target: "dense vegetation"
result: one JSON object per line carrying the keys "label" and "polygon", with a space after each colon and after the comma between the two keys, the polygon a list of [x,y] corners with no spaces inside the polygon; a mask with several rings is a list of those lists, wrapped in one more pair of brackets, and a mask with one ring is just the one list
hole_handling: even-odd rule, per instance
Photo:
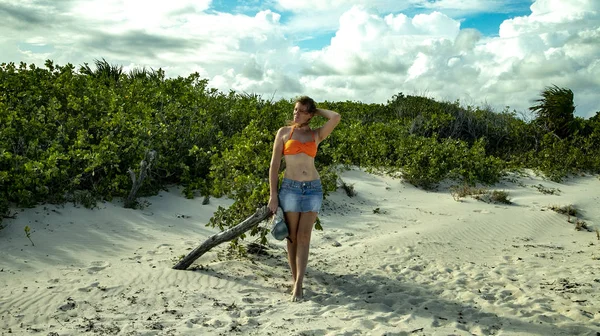
{"label": "dense vegetation", "polygon": [[[230,209],[219,209],[209,224],[223,228],[234,225],[268,200],[268,173],[272,144],[276,131],[291,118],[294,96],[289,100],[271,101],[252,94],[224,93],[208,87],[208,82],[197,74],[167,79],[163,71],[140,69],[124,74],[122,67],[96,60],[95,70],[86,64],[77,69],[73,65],[59,66],[48,60],[44,68],[25,64],[1,64],[0,70],[0,210],[5,216],[11,207],[27,207],[43,202],[59,203],[73,200],[92,207],[95,200],[126,197],[133,185],[128,170],[139,172],[141,162],[152,150],[158,155],[137,195],[151,195],[170,185],[182,185],[187,197],[229,196],[236,201]],[[366,104],[358,102],[322,102],[319,106],[339,111],[343,122],[321,146],[316,161],[327,191],[335,190],[337,183],[336,169],[345,165],[353,165],[402,175],[408,182],[423,188],[434,188],[441,180],[451,178],[471,185],[495,183],[507,170],[533,167],[555,181],[576,172],[600,173],[600,112],[590,119],[574,117],[573,94],[567,88],[547,87],[531,109],[536,118],[528,122],[509,111],[495,112],[489,109],[437,101],[422,97],[397,94],[385,104]]]}

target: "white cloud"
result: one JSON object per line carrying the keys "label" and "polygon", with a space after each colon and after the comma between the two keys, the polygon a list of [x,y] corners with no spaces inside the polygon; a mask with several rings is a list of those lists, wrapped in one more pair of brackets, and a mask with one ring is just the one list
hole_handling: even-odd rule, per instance
{"label": "white cloud", "polygon": [[[305,53],[305,59],[310,65],[307,72],[315,76],[331,74],[360,75],[368,73],[384,73],[398,75],[402,75],[419,52],[419,47],[425,47],[437,39],[453,38],[458,32],[458,23],[439,13],[435,12],[429,15],[418,15],[411,19],[402,14],[382,17],[358,7],[354,7],[340,17],[340,27],[335,36],[331,41],[331,45],[320,51]],[[442,37],[437,35],[443,33]]]}
{"label": "white cloud", "polygon": [[400,2],[393,0],[332,0],[328,1],[316,0],[305,0],[301,1],[293,0],[278,0],[277,3],[281,9],[286,10],[303,13],[312,12],[346,11],[354,6],[362,6],[381,10],[385,12],[396,10],[402,10],[410,7],[414,3],[420,2],[420,0],[413,0]]}
{"label": "white cloud", "polygon": [[315,33],[334,32],[339,28],[340,24],[339,20],[342,15],[354,7],[365,8],[377,13],[390,13],[403,11],[424,0],[397,1],[393,0],[335,0],[331,1],[313,0],[298,1],[294,0],[277,0],[277,8],[283,11],[292,11],[294,14],[286,25],[286,30],[290,35],[299,36],[310,36]]}
{"label": "white cloud", "polygon": [[444,0],[430,1],[424,0],[420,2],[420,6],[434,10],[441,11],[451,16],[457,15],[461,16],[484,12],[509,12],[515,9],[515,4],[502,0]]}
{"label": "white cloud", "polygon": [[[355,100],[367,102],[384,102],[400,92],[479,105],[487,103],[499,110],[508,105],[518,110],[525,110],[546,86],[554,84],[573,89],[579,115],[590,116],[600,109],[596,93],[600,91],[600,0],[537,0],[531,5],[531,15],[512,18],[501,24],[498,37],[486,37],[474,29],[460,29],[461,18],[455,12],[467,4],[475,12],[500,7],[512,2],[502,0],[458,1],[444,0],[433,2],[422,0],[406,1],[399,5],[394,1],[279,1],[279,6],[250,15],[208,12],[209,0],[204,1],[138,2],[119,0],[73,0],[57,2],[34,0],[16,3],[0,0],[0,14],[7,24],[0,26],[0,62],[12,61],[42,64],[49,58],[60,64],[71,63],[77,65],[103,57],[112,63],[127,65],[126,69],[141,67],[164,68],[168,76],[187,75],[195,71],[210,80],[209,85],[228,93],[229,89],[287,98],[300,94],[314,95],[317,100]],[[334,34],[330,44],[319,50],[305,51],[296,45],[298,36],[316,34],[314,30],[329,27]],[[431,11],[416,15],[399,13],[410,6],[431,7]],[[282,21],[283,9],[296,13],[295,19]]]}
{"label": "white cloud", "polygon": [[[446,46],[452,56],[453,52],[451,42],[459,33],[459,23],[440,13],[434,12],[428,15],[423,14],[410,18],[403,14],[382,16],[359,7],[353,7],[340,18],[340,27],[330,45],[322,50],[305,54],[305,61],[310,65],[306,68],[303,81],[320,92],[324,92],[341,100],[360,100],[369,96],[371,101],[386,101],[394,94],[405,89],[407,85],[413,90],[421,90],[420,86],[415,84],[422,76],[434,71],[443,58],[446,65],[448,57],[438,54],[434,51],[440,46]],[[331,76],[327,81],[322,76]],[[424,89],[431,89],[431,84]]]}
{"label": "white cloud", "polygon": [[408,9],[426,9],[434,11],[443,11],[462,15],[480,12],[513,11],[516,6],[504,0],[405,0],[401,1],[393,0],[332,0],[328,1],[316,0],[305,0],[301,1],[293,0],[278,0],[277,3],[279,9],[297,12],[301,13],[330,12],[346,11],[355,6],[359,6],[367,8],[383,13],[404,11]]}
{"label": "white cloud", "polygon": [[105,25],[110,22],[112,25],[106,28],[111,28],[115,30],[126,29],[147,29],[151,30],[163,27],[168,27],[174,24],[171,16],[184,12],[202,12],[209,8],[211,0],[187,1],[136,0],[89,0],[77,2],[71,10],[70,14],[82,19],[87,20]]}
{"label": "white cloud", "polygon": [[600,10],[600,2],[587,0],[572,0],[568,1],[554,0],[536,0],[531,7],[532,15],[528,18],[532,22],[536,22],[558,23],[578,21],[584,19],[589,15],[591,18],[596,17],[597,19],[598,10]]}
{"label": "white cloud", "polygon": [[[555,84],[574,90],[579,115],[589,116],[600,109],[600,104],[589,99],[599,90],[600,75],[597,55],[600,55],[600,36],[600,14],[597,8],[600,3],[592,0],[580,1],[574,6],[560,6],[560,1],[539,1],[535,3],[546,11],[537,9],[532,15],[504,21],[499,37],[484,38],[475,29],[458,30],[458,22],[440,13],[416,16],[411,19],[403,15],[382,17],[375,13],[355,7],[342,16],[339,29],[331,45],[318,52],[306,53],[308,67],[303,81],[324,94],[340,99],[384,101],[399,91],[410,94],[426,94],[434,98],[451,100],[460,99],[467,104],[489,104],[499,110],[506,106],[522,111],[527,109],[545,87]],[[360,87],[351,83],[363,82],[366,74],[378,79],[377,89]],[[552,12],[552,20],[547,19],[549,11],[560,10],[559,14]],[[322,80],[323,76],[331,76],[331,80]]]}
{"label": "white cloud", "polygon": [[422,53],[417,53],[416,58],[411,66],[408,70],[408,76],[406,80],[407,82],[413,80],[417,78],[423,74],[428,70],[428,65],[430,62],[429,58],[426,54]]}

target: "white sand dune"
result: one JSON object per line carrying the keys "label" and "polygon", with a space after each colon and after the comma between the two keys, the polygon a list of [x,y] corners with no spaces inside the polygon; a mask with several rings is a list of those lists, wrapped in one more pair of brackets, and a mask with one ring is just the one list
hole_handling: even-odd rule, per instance
{"label": "white sand dune", "polygon": [[[457,203],[447,189],[429,193],[390,177],[373,175],[356,169],[342,173],[343,180],[353,185],[358,195],[350,199],[341,189],[327,198],[321,217],[324,231],[314,231],[303,303],[289,303],[290,281],[284,242],[272,240],[267,255],[252,255],[246,260],[227,260],[218,256],[226,247],[219,246],[197,260],[190,271],[171,270],[178,257],[185,254],[218,231],[204,226],[219,205],[228,206],[232,201],[212,199],[210,205],[201,205],[201,199],[186,200],[177,189],[146,199],[150,204],[142,210],[125,209],[117,202],[99,204],[99,208],[90,210],[68,204],[63,206],[47,205],[19,211],[14,219],[6,219],[0,234],[0,334],[5,335],[223,335],[235,334],[254,335],[600,335],[600,242],[594,232],[576,231],[565,215],[549,210],[549,206],[575,205],[579,218],[592,228],[599,227],[600,180],[593,176],[577,177],[558,184],[531,175],[515,177],[491,188],[508,192],[513,205],[489,204],[467,197]],[[535,186],[560,189],[557,194],[543,194]],[[30,225],[32,244],[22,230]]]}

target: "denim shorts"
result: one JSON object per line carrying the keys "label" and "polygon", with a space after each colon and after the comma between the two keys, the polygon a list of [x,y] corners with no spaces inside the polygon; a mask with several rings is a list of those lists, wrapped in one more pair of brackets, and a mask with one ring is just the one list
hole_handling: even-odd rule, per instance
{"label": "denim shorts", "polygon": [[280,206],[284,212],[318,212],[320,211],[323,199],[323,194],[322,185],[320,180],[304,181],[297,181],[285,178],[284,178],[281,184],[278,197]]}

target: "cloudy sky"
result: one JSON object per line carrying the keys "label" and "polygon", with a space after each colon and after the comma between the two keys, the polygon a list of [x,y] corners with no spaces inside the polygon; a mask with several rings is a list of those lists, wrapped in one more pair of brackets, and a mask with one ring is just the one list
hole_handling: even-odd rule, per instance
{"label": "cloudy sky", "polygon": [[77,66],[103,58],[128,70],[137,67],[163,68],[168,76],[186,76],[194,72],[209,80],[209,85],[218,89],[260,94],[265,98],[290,98],[305,93],[320,101],[354,101],[384,103],[398,93],[425,96],[445,101],[459,100],[464,105],[490,106],[499,112],[507,105],[511,110],[526,111],[546,86],[555,85],[571,89],[575,94],[576,116],[592,117],[600,108],[600,0],[265,0],[232,1],[228,0],[0,0],[0,62],[27,62],[42,66],[46,58],[62,65],[69,63]]}

